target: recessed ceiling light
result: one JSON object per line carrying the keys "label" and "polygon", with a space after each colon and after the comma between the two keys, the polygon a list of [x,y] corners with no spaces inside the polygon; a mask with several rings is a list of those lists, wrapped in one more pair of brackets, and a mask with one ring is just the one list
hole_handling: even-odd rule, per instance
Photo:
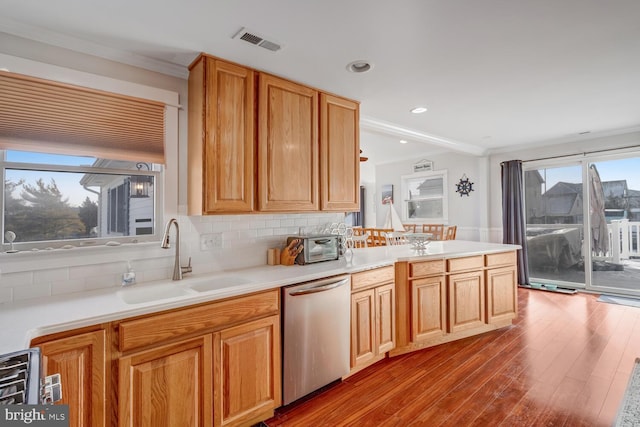
{"label": "recessed ceiling light", "polygon": [[365,60],[357,60],[352,62],[347,65],[347,70],[354,73],[362,73],[370,71],[373,67],[373,64]]}
{"label": "recessed ceiling light", "polygon": [[419,114],[423,113],[427,111],[427,109],[426,107],[418,106],[411,109],[410,112],[414,114]]}
{"label": "recessed ceiling light", "polygon": [[399,141],[401,144],[405,144],[409,142],[406,140],[401,140]]}

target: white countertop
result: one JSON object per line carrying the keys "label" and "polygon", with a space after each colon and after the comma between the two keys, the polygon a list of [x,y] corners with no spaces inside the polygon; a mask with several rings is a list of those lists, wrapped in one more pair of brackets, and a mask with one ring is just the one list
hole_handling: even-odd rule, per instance
{"label": "white countertop", "polygon": [[[412,250],[408,245],[358,249],[354,250],[353,260],[348,266],[345,260],[325,262],[303,266],[263,266],[246,269],[201,275],[186,275],[182,281],[174,282],[170,280],[137,284],[127,288],[112,288],[47,297],[0,304],[0,354],[27,348],[33,338],[49,334],[164,310],[246,294],[346,273],[353,273],[392,264],[397,261],[458,257],[520,249],[520,246],[467,241],[454,240],[450,241],[433,242],[423,251]],[[189,294],[155,301],[132,304],[125,303],[119,295],[131,291],[141,294],[155,287],[185,287]],[[219,281],[221,288],[203,292],[196,292],[190,287]],[[231,277],[237,284],[225,285]]]}

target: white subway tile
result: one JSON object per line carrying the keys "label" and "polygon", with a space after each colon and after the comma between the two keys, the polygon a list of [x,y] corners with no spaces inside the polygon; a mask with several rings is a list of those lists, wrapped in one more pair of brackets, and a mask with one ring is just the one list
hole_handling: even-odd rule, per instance
{"label": "white subway tile", "polygon": [[33,273],[30,271],[24,271],[26,272],[8,273],[2,273],[0,276],[0,287],[9,287],[24,286],[28,286],[33,284]]}
{"label": "white subway tile", "polygon": [[69,275],[69,268],[61,268],[57,269],[39,270],[34,272],[34,277],[33,279],[34,283],[47,283],[63,281],[68,279]]}
{"label": "white subway tile", "polygon": [[33,298],[37,298],[42,297],[51,296],[51,288],[50,284],[38,284],[40,285],[21,286],[17,286],[13,288],[13,300],[15,301]]}
{"label": "white subway tile", "polygon": [[84,290],[84,279],[75,279],[73,280],[68,280],[56,282],[51,283],[51,294],[53,295],[66,294],[76,292],[80,292]]}

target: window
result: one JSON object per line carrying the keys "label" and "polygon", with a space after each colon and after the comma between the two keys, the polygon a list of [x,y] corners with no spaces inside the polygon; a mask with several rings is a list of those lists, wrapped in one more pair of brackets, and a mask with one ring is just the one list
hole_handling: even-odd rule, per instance
{"label": "window", "polygon": [[402,176],[402,190],[403,220],[410,221],[447,223],[448,219],[447,184],[447,176],[446,171],[431,171]]}
{"label": "window", "polygon": [[[161,189],[166,173],[162,165],[166,160],[165,149],[173,153],[172,162],[177,152],[179,94],[170,91],[67,69],[63,69],[64,82],[58,81],[61,69],[47,64],[26,62],[19,58],[4,56],[0,78],[0,167],[5,187],[0,203],[1,249],[7,251],[15,235],[15,249],[20,250],[77,246],[159,240],[158,223],[162,222],[162,205],[178,203],[173,191],[166,197]],[[168,171],[167,182],[177,182],[177,167]]]}
{"label": "window", "polygon": [[86,245],[104,243],[111,241],[130,242],[134,240],[156,240],[158,201],[161,166],[154,164],[76,156],[58,155],[10,150],[0,150],[0,167],[4,181],[4,196],[0,201],[2,216],[2,235],[5,248],[11,243],[9,237],[15,236],[15,248],[20,250],[39,248]]}

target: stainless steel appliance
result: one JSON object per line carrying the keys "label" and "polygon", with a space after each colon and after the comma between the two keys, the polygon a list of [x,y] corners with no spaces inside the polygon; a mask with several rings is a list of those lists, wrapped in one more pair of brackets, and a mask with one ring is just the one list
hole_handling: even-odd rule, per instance
{"label": "stainless steel appliance", "polygon": [[0,355],[0,405],[53,403],[61,400],[61,392],[60,375],[56,374],[43,378],[40,363],[40,348],[31,348],[15,352]]}
{"label": "stainless steel appliance", "polygon": [[33,348],[0,356],[0,405],[5,404],[40,404],[40,354],[39,349]]}
{"label": "stainless steel appliance", "polygon": [[283,318],[283,404],[286,405],[348,374],[350,367],[350,276],[343,275],[282,288]]}
{"label": "stainless steel appliance", "polygon": [[292,236],[287,239],[287,247],[293,239],[300,239],[303,246],[303,250],[297,257],[295,262],[302,265],[311,263],[334,260],[337,260],[339,256],[339,235],[324,235],[302,236]]}

